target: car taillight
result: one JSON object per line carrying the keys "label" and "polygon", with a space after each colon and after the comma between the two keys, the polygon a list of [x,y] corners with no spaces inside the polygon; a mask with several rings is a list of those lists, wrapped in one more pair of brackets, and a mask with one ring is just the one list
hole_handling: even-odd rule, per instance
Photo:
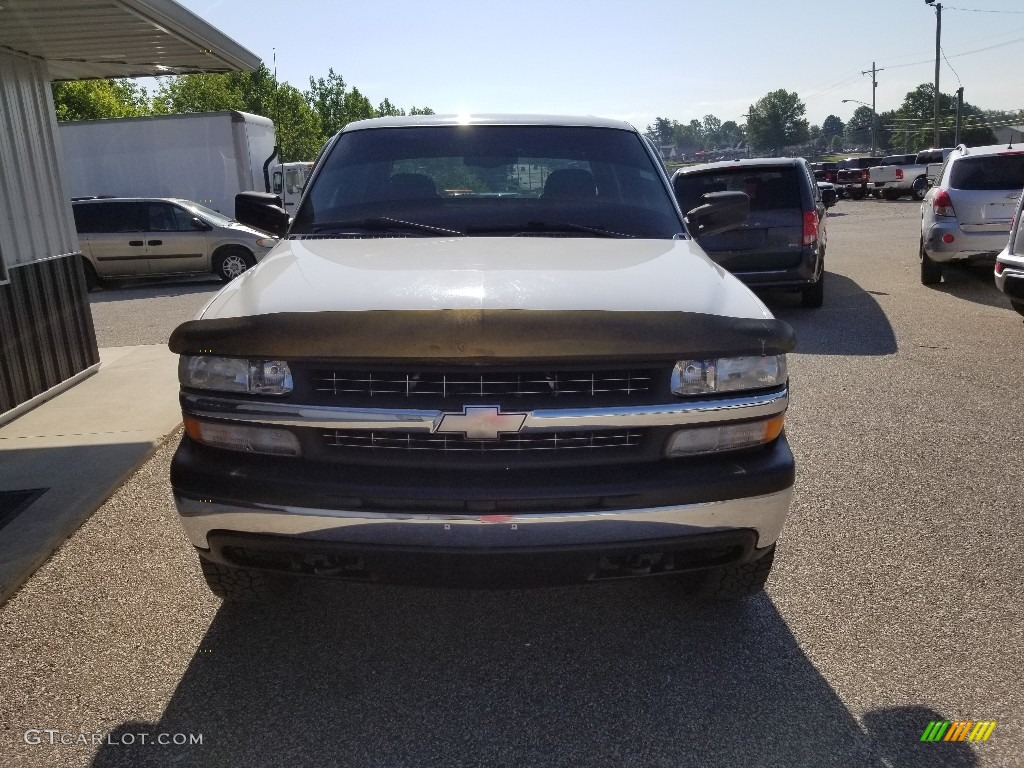
{"label": "car taillight", "polygon": [[1005,267],[1003,263],[997,261],[995,265],[995,274],[998,275],[1002,273]]}
{"label": "car taillight", "polygon": [[904,176],[904,172],[901,168],[897,168],[895,172],[896,178],[898,180],[903,180]]}
{"label": "car taillight", "polygon": [[819,219],[816,211],[805,211],[803,217],[803,245],[814,245],[818,238],[818,231]]}
{"label": "car taillight", "polygon": [[955,217],[956,215],[950,198],[946,190],[940,189],[935,192],[932,200],[933,212],[936,217]]}
{"label": "car taillight", "polygon": [[861,182],[863,183],[867,183],[869,179],[869,170],[861,170],[860,174]]}

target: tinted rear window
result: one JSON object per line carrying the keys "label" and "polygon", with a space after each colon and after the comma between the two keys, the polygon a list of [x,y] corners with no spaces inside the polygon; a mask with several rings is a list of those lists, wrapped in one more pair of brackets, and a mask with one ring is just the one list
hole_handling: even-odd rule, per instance
{"label": "tinted rear window", "polygon": [[144,204],[138,203],[113,202],[105,203],[82,203],[73,205],[73,212],[78,233],[111,233],[131,231],[141,231],[146,228],[143,223]]}
{"label": "tinted rear window", "polygon": [[1024,154],[1015,154],[1011,155],[991,155],[973,158],[968,157],[957,160],[951,168],[949,186],[955,189],[968,190],[1019,190],[1024,188]]}
{"label": "tinted rear window", "polygon": [[788,208],[802,208],[802,203],[798,170],[792,167],[780,168],[745,168],[739,167],[704,173],[682,174],[673,181],[684,212],[699,206],[701,196],[709,192],[726,191],[745,192],[751,199],[751,210],[772,210]]}

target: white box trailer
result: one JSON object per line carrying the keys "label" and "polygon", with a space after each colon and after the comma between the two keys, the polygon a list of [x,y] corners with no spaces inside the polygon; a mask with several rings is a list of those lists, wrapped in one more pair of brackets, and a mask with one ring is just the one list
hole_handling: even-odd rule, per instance
{"label": "white box trailer", "polygon": [[[234,217],[236,193],[247,191],[269,192],[267,183],[280,168],[279,157],[274,155],[275,135],[273,122],[268,118],[236,111],[59,122],[59,137],[64,160],[63,169],[71,197],[109,196],[122,197],[171,197],[191,200]],[[301,185],[282,186],[280,194],[287,210],[293,213],[301,191]]]}

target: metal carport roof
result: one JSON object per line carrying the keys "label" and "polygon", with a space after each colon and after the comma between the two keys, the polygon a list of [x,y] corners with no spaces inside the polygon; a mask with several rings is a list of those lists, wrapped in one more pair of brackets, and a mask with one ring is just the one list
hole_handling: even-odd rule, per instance
{"label": "metal carport roof", "polygon": [[172,0],[0,0],[0,48],[47,61],[51,78],[58,80],[115,77],[130,77],[253,70],[259,66],[260,59],[215,28]]}

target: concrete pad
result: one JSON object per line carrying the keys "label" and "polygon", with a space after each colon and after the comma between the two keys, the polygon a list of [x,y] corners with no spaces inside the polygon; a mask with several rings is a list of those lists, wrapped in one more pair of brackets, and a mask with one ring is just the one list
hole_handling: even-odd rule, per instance
{"label": "concrete pad", "polygon": [[177,357],[162,345],[100,349],[100,371],[70,389],[0,428],[0,490],[46,489],[43,494],[0,530],[0,605],[124,482],[180,424],[181,418],[178,402]]}

